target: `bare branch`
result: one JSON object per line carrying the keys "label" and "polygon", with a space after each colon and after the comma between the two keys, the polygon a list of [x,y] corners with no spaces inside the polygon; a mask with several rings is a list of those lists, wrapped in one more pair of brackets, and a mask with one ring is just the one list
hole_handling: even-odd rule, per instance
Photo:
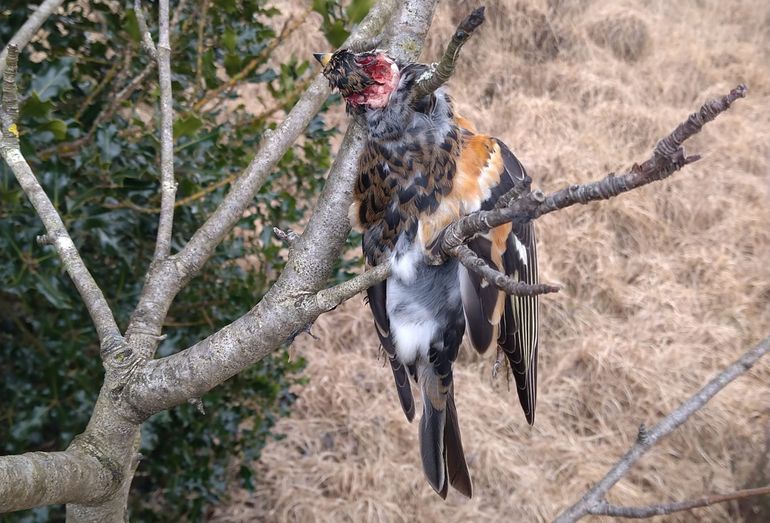
{"label": "bare branch", "polygon": [[204,90],[206,89],[206,84],[203,75],[204,40],[205,30],[208,20],[208,13],[210,0],[201,0],[198,16],[196,60],[196,68],[195,87]]}
{"label": "bare branch", "polygon": [[290,229],[288,229],[285,231],[277,227],[273,227],[273,231],[276,238],[285,243],[291,246],[297,241],[298,236],[295,232]]}
{"label": "bare branch", "polygon": [[702,408],[707,402],[732,381],[746,373],[756,362],[770,351],[770,336],[762,341],[755,347],[748,351],[723,371],[713,378],[710,382],[650,429],[644,431],[644,438],[638,438],[635,444],[612,468],[607,474],[576,503],[563,512],[554,522],[559,523],[573,522],[590,513],[594,509],[600,506],[606,494],[614,484],[618,482],[641,457],[662,438],[670,433],[686,421],[692,414]]}
{"label": "bare branch", "polygon": [[561,289],[557,286],[549,284],[528,284],[524,282],[518,281],[490,267],[486,262],[475,254],[471,249],[464,245],[456,247],[452,254],[466,267],[482,277],[488,282],[494,285],[509,295],[522,296],[533,296],[557,292]]}
{"label": "bare branch", "polygon": [[12,171],[46,228],[46,238],[55,248],[61,259],[62,263],[82,298],[96,327],[103,351],[111,349],[123,339],[106,299],[82,260],[57,211],[35,177],[29,165],[21,153],[19,146],[17,122],[18,112],[17,88],[15,84],[18,55],[18,49],[12,44],[8,49],[7,63],[2,90],[2,108],[0,112],[0,122],[2,122],[2,138],[0,142],[0,153]]}
{"label": "bare branch", "polygon": [[[316,294],[317,290],[327,281],[349,232],[347,212],[352,199],[352,190],[357,172],[357,160],[364,142],[364,131],[358,125],[351,125],[343,141],[315,210],[302,235],[297,239],[287,264],[279,279],[260,302],[244,316],[194,346],[165,358],[149,361],[139,369],[122,391],[127,415],[141,421],[153,413],[184,402],[191,397],[200,397],[212,388],[264,357],[286,341],[301,328],[313,322],[319,315],[373,283],[387,277],[387,266]],[[398,41],[409,47],[404,48],[392,43],[391,54],[413,61],[422,46],[435,6],[434,0],[408,0],[392,25],[400,29]],[[381,30],[382,24],[376,22],[377,18],[387,16],[388,10],[381,9],[380,13],[359,26],[360,35],[368,35]],[[325,91],[327,83],[322,79],[321,84]]]}
{"label": "bare branch", "polygon": [[450,79],[454,71],[459,54],[462,47],[470,38],[475,30],[485,21],[485,7],[481,6],[469,14],[458,26],[439,63],[431,68],[430,73],[420,78],[414,89],[415,98],[420,98],[432,93]]}
{"label": "bare branch", "polygon": [[[294,142],[323,104],[330,91],[328,83],[320,73],[282,123],[274,131],[266,132],[255,158],[236,181],[224,200],[178,255],[178,262],[196,273],[223,238],[232,228],[251,201],[254,195],[264,183],[272,169],[277,162]],[[359,27],[357,33],[351,37],[351,41],[368,35],[368,31],[378,32],[388,20],[388,15],[392,10],[393,0],[379,2],[367,16],[367,20],[377,20],[377,24],[371,27],[363,22]]]}
{"label": "bare branch", "polygon": [[10,47],[15,46],[19,52],[25,47],[52,13],[63,3],[63,0],[45,0],[13,36],[0,54],[0,77],[2,77],[6,67],[6,60]]}
{"label": "bare branch", "polygon": [[710,494],[695,499],[677,502],[635,507],[629,506],[618,506],[602,501],[595,507],[588,512],[593,515],[603,515],[626,518],[649,518],[716,504],[741,499],[752,497],[770,495],[770,486],[741,490],[727,494]]}
{"label": "bare branch", "polygon": [[634,165],[629,172],[618,176],[611,174],[601,180],[581,185],[573,185],[546,196],[538,189],[515,201],[506,208],[477,212],[462,219],[447,228],[442,245],[442,251],[447,254],[458,246],[463,244],[478,233],[482,233],[505,223],[525,223],[548,213],[580,203],[585,204],[592,201],[605,200],[653,182],[665,179],[684,166],[699,159],[698,155],[686,157],[681,146],[685,140],[698,133],[704,125],[729,108],[736,99],[745,97],[747,90],[746,85],[739,85],[724,97],[706,102],[697,113],[693,113],[688,119],[657,144],[650,158],[640,165]]}
{"label": "bare branch", "polygon": [[169,20],[169,0],[159,0],[159,40],[157,50],[157,58],[159,74],[160,96],[160,111],[161,115],[160,130],[161,158],[160,162],[161,180],[161,208],[155,250],[153,258],[155,262],[167,258],[170,252],[173,228],[174,205],[177,186],[174,177],[173,127],[173,100],[170,59],[171,55]]}
{"label": "bare branch", "polygon": [[363,291],[389,277],[391,270],[390,262],[386,261],[372,268],[357,276],[330,288],[320,291],[314,296],[315,306],[318,310],[325,312],[331,310],[337,306]]}
{"label": "bare branch", "polygon": [[322,285],[327,279],[349,232],[349,227],[345,215],[350,202],[352,184],[357,172],[357,159],[363,143],[363,129],[354,126],[350,128],[343,141],[315,211],[303,233],[295,239],[290,258],[277,282],[251,311],[207,338],[183,351],[161,359],[146,362],[125,386],[124,397],[130,410],[126,415],[140,421],[154,413],[184,402],[191,397],[201,397],[209,390],[251,365],[291,339],[294,334],[312,322],[321,314],[334,307],[334,300],[355,295],[357,291],[354,284],[346,286],[347,295],[338,290],[326,295],[318,302],[313,287]]}
{"label": "bare branch", "polygon": [[156,61],[158,60],[158,51],[152,38],[143,10],[141,0],[134,0],[134,10],[137,21],[142,37],[142,45],[146,52]]}
{"label": "bare branch", "polygon": [[[158,63],[151,55],[151,60],[139,73],[118,91],[109,96],[109,101],[102,109],[94,120],[85,136],[71,141],[55,145],[41,150],[39,154],[42,158],[47,158],[54,154],[62,156],[70,155],[79,150],[86,144],[91,142],[96,131],[101,124],[111,119],[124,102],[139,88],[151,74]],[[171,27],[177,27],[180,16],[186,7],[187,0],[180,0],[175,9],[171,22]],[[116,83],[121,83],[127,75],[130,60],[134,55],[129,49],[125,54],[124,65],[125,72],[118,73]],[[89,100],[86,101],[78,114],[82,114],[89,106]],[[98,88],[88,96],[92,100],[98,92]],[[146,212],[158,213],[159,209]],[[80,116],[76,116],[76,121]]]}
{"label": "bare branch", "polygon": [[12,456],[0,456],[0,513],[24,509],[42,505],[59,504],[71,502],[86,503],[96,501],[111,492],[114,487],[114,479],[108,470],[97,458],[71,450],[63,452],[35,452]]}
{"label": "bare branch", "polygon": [[[186,282],[198,273],[218,245],[238,221],[256,193],[266,180],[275,165],[313,118],[331,92],[328,83],[320,73],[280,125],[273,131],[266,132],[255,157],[231,187],[228,193],[213,213],[193,236],[181,251],[170,258],[167,264],[151,272],[140,297],[140,301],[132,317],[127,333],[130,342],[139,348],[139,353],[149,357],[156,344],[151,337],[144,336],[148,333],[160,334],[160,330],[172,300]],[[354,41],[380,32],[395,8],[395,0],[381,0],[369,13],[350,40]],[[134,334],[145,337],[139,341]]]}

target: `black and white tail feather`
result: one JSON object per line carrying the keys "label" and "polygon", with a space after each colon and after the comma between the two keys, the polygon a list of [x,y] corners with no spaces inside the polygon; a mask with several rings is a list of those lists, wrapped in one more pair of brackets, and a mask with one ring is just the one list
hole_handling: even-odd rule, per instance
{"label": "black and white tail feather", "polygon": [[[534,424],[536,403],[539,317],[539,296],[508,296],[476,274],[460,268],[460,282],[468,335],[472,346],[482,354],[495,345],[505,353],[513,374],[520,403],[529,424]],[[468,244],[469,248],[494,269],[527,284],[539,284],[535,231],[533,222],[512,227],[505,241],[504,248],[500,249],[492,239],[493,232],[476,236]],[[530,180],[522,165],[502,142],[498,141],[504,160],[504,171],[497,186],[492,189],[490,197],[482,204],[482,209],[493,209],[499,196],[505,194],[516,185],[529,185]]]}

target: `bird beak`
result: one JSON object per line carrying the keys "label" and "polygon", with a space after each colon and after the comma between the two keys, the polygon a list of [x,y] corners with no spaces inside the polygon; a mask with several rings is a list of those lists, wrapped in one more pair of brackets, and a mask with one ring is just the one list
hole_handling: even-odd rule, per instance
{"label": "bird beak", "polygon": [[332,53],[314,53],[313,55],[318,62],[323,66],[325,67],[329,62],[332,56]]}

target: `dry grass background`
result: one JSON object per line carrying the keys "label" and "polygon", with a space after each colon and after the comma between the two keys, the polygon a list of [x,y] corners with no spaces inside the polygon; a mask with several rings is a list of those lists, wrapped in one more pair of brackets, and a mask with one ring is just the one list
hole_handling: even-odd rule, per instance
{"label": "dry grass background", "polygon": [[[322,341],[301,336],[293,349],[308,360],[308,380],[290,417],[279,421],[276,431],[286,436],[269,444],[257,464],[256,492],[233,492],[232,504],[216,513],[219,521],[539,521],[551,519],[592,485],[632,445],[639,423],[652,424],[770,331],[770,11],[766,0],[691,0],[687,1],[535,0],[528,2],[488,0],[488,22],[466,47],[451,89],[461,112],[510,145],[544,191],[593,179],[646,158],[654,143],[706,99],[746,81],[751,93],[692,141],[688,150],[704,154],[704,159],[666,181],[605,203],[569,209],[537,222],[542,280],[563,283],[563,292],[543,298],[538,415],[535,427],[529,427],[504,379],[491,380],[491,361],[465,349],[456,370],[457,406],[475,491],[472,501],[451,492],[445,503],[428,487],[420,467],[416,425],[405,422],[376,340],[368,311],[359,297],[319,319],[313,331]],[[729,492],[749,484],[770,433],[770,362],[765,361],[731,386],[645,457],[611,492],[609,500],[624,505],[690,498],[703,492]],[[478,2],[450,0],[440,4],[422,60],[436,60],[455,23]],[[668,517],[665,521],[741,521],[742,516],[729,503]],[[304,53],[320,43],[316,19],[310,17],[292,49]]]}

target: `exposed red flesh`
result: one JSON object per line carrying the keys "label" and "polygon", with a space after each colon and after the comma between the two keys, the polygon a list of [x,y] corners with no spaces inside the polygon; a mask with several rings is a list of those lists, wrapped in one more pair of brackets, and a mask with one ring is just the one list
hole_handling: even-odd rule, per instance
{"label": "exposed red flesh", "polygon": [[345,99],[352,105],[367,105],[372,108],[382,108],[386,106],[389,100],[391,93],[396,89],[399,79],[399,74],[396,67],[392,67],[392,63],[383,53],[378,55],[366,57],[358,62],[370,78],[372,78],[376,83],[359,92],[352,94]]}

